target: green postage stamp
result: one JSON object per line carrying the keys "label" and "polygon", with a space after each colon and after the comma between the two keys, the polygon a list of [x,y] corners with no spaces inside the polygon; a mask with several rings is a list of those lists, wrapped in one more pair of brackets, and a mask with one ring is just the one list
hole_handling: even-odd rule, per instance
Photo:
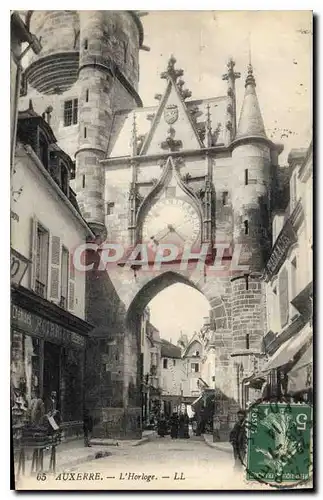
{"label": "green postage stamp", "polygon": [[247,456],[247,479],[270,483],[289,483],[294,482],[303,483],[309,480],[312,474],[312,407],[306,404],[275,403],[263,403],[252,406],[249,411],[247,423],[247,435],[248,439]]}

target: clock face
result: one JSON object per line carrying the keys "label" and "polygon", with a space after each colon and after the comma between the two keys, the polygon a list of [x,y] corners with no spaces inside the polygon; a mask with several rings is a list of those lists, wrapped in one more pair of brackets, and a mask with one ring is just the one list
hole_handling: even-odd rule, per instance
{"label": "clock face", "polygon": [[164,199],[160,200],[154,205],[145,218],[142,227],[142,241],[145,242],[151,241],[157,245],[160,243],[172,243],[182,245],[195,243],[198,237],[200,230],[200,222],[199,215],[191,204],[183,200],[174,198],[176,199]]}

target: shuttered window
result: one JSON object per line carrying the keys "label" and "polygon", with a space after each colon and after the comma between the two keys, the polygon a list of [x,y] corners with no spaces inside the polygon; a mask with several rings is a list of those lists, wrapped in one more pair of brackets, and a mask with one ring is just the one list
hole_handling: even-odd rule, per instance
{"label": "shuttered window", "polygon": [[32,262],[30,274],[30,285],[31,289],[41,296],[47,298],[48,271],[49,243],[49,232],[38,222],[36,218],[32,218],[31,223],[31,258]]}
{"label": "shuttered window", "polygon": [[39,224],[37,225],[36,250],[36,274],[35,291],[40,295],[45,298],[47,297],[47,288],[48,266],[48,255],[49,233]]}
{"label": "shuttered window", "polygon": [[288,283],[288,273],[286,268],[283,268],[279,276],[279,300],[280,312],[281,326],[284,327],[288,323],[289,315],[289,306]]}
{"label": "shuttered window", "polygon": [[31,263],[30,270],[30,286],[31,290],[35,290],[36,270],[36,263],[37,241],[37,220],[34,216],[31,219],[31,228],[30,235],[31,233],[30,250],[30,258],[32,265]]}
{"label": "shuttered window", "polygon": [[70,254],[69,261],[69,275],[68,296],[68,309],[72,311],[74,310],[75,304],[75,269],[73,260],[73,256],[74,255]]}
{"label": "shuttered window", "polygon": [[60,294],[59,296],[60,288],[60,263],[61,253],[60,238],[56,236],[52,236],[51,241],[51,268],[50,291],[50,299],[56,302],[60,302]]}
{"label": "shuttered window", "polygon": [[68,295],[68,276],[69,258],[69,254],[68,250],[64,247],[62,247],[61,266],[61,285],[60,302],[60,306],[64,308],[67,308]]}

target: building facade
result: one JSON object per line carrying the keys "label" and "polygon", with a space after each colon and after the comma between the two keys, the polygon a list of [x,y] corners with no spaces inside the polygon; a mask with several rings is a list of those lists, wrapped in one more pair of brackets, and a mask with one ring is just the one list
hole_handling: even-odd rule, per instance
{"label": "building facade", "polygon": [[184,394],[183,389],[187,376],[181,354],[181,349],[165,339],[161,339],[161,384],[162,392],[161,396],[162,404],[162,410],[167,417],[170,417],[173,411],[177,411],[182,403],[184,403]]}
{"label": "building facade", "polygon": [[266,267],[267,275],[267,303],[268,331],[264,339],[267,361],[263,366],[261,372],[255,375],[250,384],[255,385],[263,383],[265,394],[280,397],[287,394],[308,401],[312,401],[313,383],[313,334],[312,311],[313,289],[313,148],[311,143],[308,149],[291,150],[288,160],[289,194],[289,202],[286,207],[273,215],[273,248]]}
{"label": "building facade", "polygon": [[[252,66],[248,67],[244,82],[244,95],[239,120],[236,103],[237,81],[240,77],[233,60],[229,60],[224,76],[223,95],[202,99],[193,99],[182,78],[184,73],[172,56],[162,75],[162,94],[156,94],[157,106],[143,107],[138,92],[139,70],[139,50],[144,50],[143,29],[138,11],[28,11],[31,32],[42,38],[42,53],[31,57],[23,75],[28,84],[21,106],[25,109],[30,97],[38,114],[50,112],[51,124],[59,145],[76,163],[73,185],[82,215],[99,242],[117,243],[125,250],[117,266],[100,269],[98,253],[88,252],[88,258],[94,266],[86,275],[86,319],[96,327],[90,335],[96,339],[89,350],[87,401],[99,423],[94,430],[95,435],[141,436],[142,402],[141,317],[150,300],[160,291],[171,284],[179,282],[195,287],[209,300],[213,328],[207,332],[205,340],[212,349],[212,367],[225,418],[229,418],[243,402],[243,381],[253,374],[255,365],[262,356],[264,336],[267,332],[265,265],[269,256],[272,236],[271,215],[279,204],[276,195],[282,188],[282,174],[278,159],[283,147],[267,137],[256,90],[256,82]],[[183,267],[176,255],[153,267],[159,245],[173,244],[182,256],[187,245],[194,254],[184,254],[188,265]],[[141,243],[149,246],[148,265],[144,265],[133,251]],[[214,246],[225,245],[221,269],[215,263],[216,254]],[[196,257],[196,252],[205,255],[204,265]]]}
{"label": "building facade", "polygon": [[154,419],[159,415],[161,406],[161,347],[160,332],[151,323],[149,310],[147,307],[141,319],[141,331],[142,365],[142,422],[143,428],[149,426]]}
{"label": "building facade", "polygon": [[25,410],[30,409],[32,400],[42,399],[47,411],[52,392],[56,393],[63,438],[82,433],[84,401],[84,376],[88,333],[93,327],[85,319],[85,275],[74,268],[72,256],[75,249],[93,235],[89,227],[81,215],[76,202],[75,194],[68,184],[73,171],[73,162],[57,145],[56,139],[47,122],[34,111],[31,102],[29,108],[18,115],[17,140],[11,185],[11,397],[13,422],[17,424],[25,419]]}

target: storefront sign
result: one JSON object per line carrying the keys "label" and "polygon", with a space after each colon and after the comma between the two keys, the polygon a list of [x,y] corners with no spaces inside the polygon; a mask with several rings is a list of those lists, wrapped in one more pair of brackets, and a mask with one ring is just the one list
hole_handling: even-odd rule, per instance
{"label": "storefront sign", "polygon": [[66,345],[73,344],[79,347],[84,347],[85,343],[85,339],[80,335],[74,332],[70,332],[61,326],[21,308],[13,304],[11,310],[11,317],[13,326],[14,326],[25,332],[51,342]]}
{"label": "storefront sign", "polygon": [[291,245],[297,241],[297,237],[295,232],[290,222],[286,222],[282,231],[278,237],[266,266],[267,274],[271,277],[278,272],[279,269],[282,264]]}
{"label": "storefront sign", "polygon": [[23,256],[15,250],[11,249],[11,268],[10,273],[11,283],[19,286],[24,276],[30,262],[30,261]]}
{"label": "storefront sign", "polygon": [[75,344],[83,347],[85,344],[85,339],[80,335],[74,332],[71,332],[71,342]]}

